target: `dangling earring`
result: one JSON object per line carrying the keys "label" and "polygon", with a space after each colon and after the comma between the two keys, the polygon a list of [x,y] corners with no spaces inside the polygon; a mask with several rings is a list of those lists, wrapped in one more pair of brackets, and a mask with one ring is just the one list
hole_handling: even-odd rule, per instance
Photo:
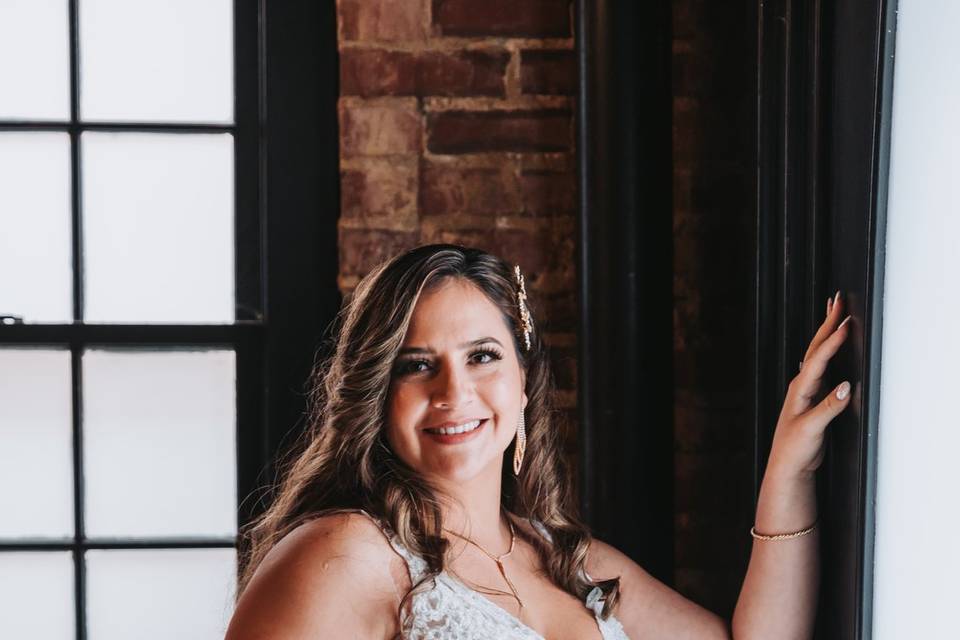
{"label": "dangling earring", "polygon": [[513,464],[514,475],[518,477],[525,451],[526,441],[524,414],[524,412],[522,408],[517,430]]}

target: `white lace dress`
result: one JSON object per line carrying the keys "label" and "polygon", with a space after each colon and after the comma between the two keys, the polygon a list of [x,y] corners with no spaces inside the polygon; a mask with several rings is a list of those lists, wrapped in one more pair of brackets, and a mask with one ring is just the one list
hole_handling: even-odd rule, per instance
{"label": "white lace dress", "polygon": [[[545,640],[541,635],[502,608],[468,587],[456,578],[443,571],[437,575],[431,588],[429,580],[423,586],[427,589],[411,595],[410,615],[403,620],[400,637],[405,640]],[[385,524],[368,513],[362,512],[377,524],[393,548],[406,562],[414,585],[427,573],[427,561],[408,550]],[[585,600],[585,606],[593,612],[604,640],[629,640],[621,624],[611,615],[606,620],[599,618],[602,607],[601,592],[598,586],[592,590]],[[533,524],[549,540],[549,535],[539,522]]]}

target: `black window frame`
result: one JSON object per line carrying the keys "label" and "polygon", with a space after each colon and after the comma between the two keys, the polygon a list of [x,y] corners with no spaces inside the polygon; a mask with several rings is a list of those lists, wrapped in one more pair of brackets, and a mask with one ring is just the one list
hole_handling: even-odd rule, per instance
{"label": "black window frame", "polygon": [[[181,347],[197,349],[229,348],[236,353],[237,441],[237,523],[239,531],[266,507],[275,478],[277,453],[302,430],[306,402],[305,383],[315,359],[328,353],[329,341],[321,342],[333,323],[341,301],[338,286],[337,219],[339,215],[339,152],[336,104],[339,91],[335,3],[314,3],[304,0],[276,3],[234,1],[234,121],[233,125],[141,122],[80,122],[79,115],[78,0],[69,0],[70,121],[0,120],[0,131],[61,131],[69,133],[71,149],[71,215],[73,239],[73,322],[66,324],[25,324],[7,316],[0,325],[0,347],[45,347],[71,350],[74,501],[74,537],[71,541],[0,540],[0,551],[72,551],[74,566],[76,640],[87,640],[85,554],[88,549],[234,548],[241,542],[234,538],[88,540],[84,534],[82,437],[81,356],[86,347]],[[85,131],[124,131],[178,133],[231,133],[234,137],[235,181],[235,323],[219,325],[161,324],[83,324],[83,300],[80,135]]]}

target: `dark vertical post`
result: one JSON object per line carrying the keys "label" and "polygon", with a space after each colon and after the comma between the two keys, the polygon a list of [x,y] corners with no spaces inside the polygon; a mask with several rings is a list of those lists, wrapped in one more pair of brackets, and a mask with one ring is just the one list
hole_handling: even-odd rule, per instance
{"label": "dark vertical post", "polygon": [[[74,323],[82,323],[84,316],[84,290],[82,240],[80,143],[79,108],[80,91],[79,80],[80,53],[78,4],[76,0],[70,0],[68,5],[70,68],[70,118],[69,127],[71,162],[71,192],[73,319]],[[76,640],[86,640],[86,592],[85,559],[82,545],[85,539],[82,413],[82,343],[70,341],[71,354],[73,475],[74,493],[74,547],[73,551],[74,573],[75,633]]]}
{"label": "dark vertical post", "polygon": [[336,280],[338,269],[337,221],[339,214],[339,145],[336,106],[339,92],[336,17],[336,3],[304,0],[271,4],[262,0],[265,41],[265,100],[262,117],[265,130],[265,248],[268,268],[265,277],[266,373],[268,452],[271,456],[300,430],[305,404],[305,383],[323,332],[334,318],[340,303]]}
{"label": "dark vertical post", "polygon": [[756,386],[756,480],[761,480],[783,396],[824,313],[825,298],[839,288],[845,293],[846,312],[853,315],[850,336],[824,376],[824,390],[846,379],[854,385],[851,406],[828,427],[826,455],[818,475],[822,574],[816,638],[867,638],[871,637],[873,524],[880,335],[885,195],[895,0],[840,0],[826,4],[816,0],[766,0],[760,4],[759,42],[758,215]]}
{"label": "dark vertical post", "polygon": [[671,4],[663,0],[639,4],[625,0],[578,0],[576,6],[580,85],[578,128],[580,223],[579,255],[580,291],[579,400],[582,504],[585,517],[598,535],[632,557],[659,579],[672,583],[673,550],[672,235],[672,56]]}
{"label": "dark vertical post", "polygon": [[264,130],[262,125],[263,71],[265,60],[262,29],[263,5],[242,0],[234,0],[234,94],[235,196],[235,297],[236,321],[247,325],[235,344],[236,353],[238,529],[250,521],[262,506],[255,498],[255,491],[266,479],[262,476],[268,459],[267,425],[264,396],[264,352],[265,332],[262,325],[265,306],[264,293],[264,179]]}

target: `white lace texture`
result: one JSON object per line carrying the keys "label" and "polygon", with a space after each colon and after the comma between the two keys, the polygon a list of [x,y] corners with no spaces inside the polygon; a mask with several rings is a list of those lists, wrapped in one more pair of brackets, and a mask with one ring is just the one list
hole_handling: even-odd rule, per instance
{"label": "white lace texture", "polygon": [[[487,599],[444,571],[422,585],[410,598],[410,612],[402,621],[400,637],[404,640],[544,640],[542,636],[505,610]],[[603,603],[601,590],[597,586],[586,597],[584,605],[593,612],[602,636],[603,640],[629,640],[621,624],[612,615],[605,620],[599,618]],[[408,550],[390,530],[370,514],[363,512],[380,527],[393,548],[407,563],[412,583],[416,584],[427,572],[426,561]],[[551,536],[540,526],[536,528],[549,540]]]}

